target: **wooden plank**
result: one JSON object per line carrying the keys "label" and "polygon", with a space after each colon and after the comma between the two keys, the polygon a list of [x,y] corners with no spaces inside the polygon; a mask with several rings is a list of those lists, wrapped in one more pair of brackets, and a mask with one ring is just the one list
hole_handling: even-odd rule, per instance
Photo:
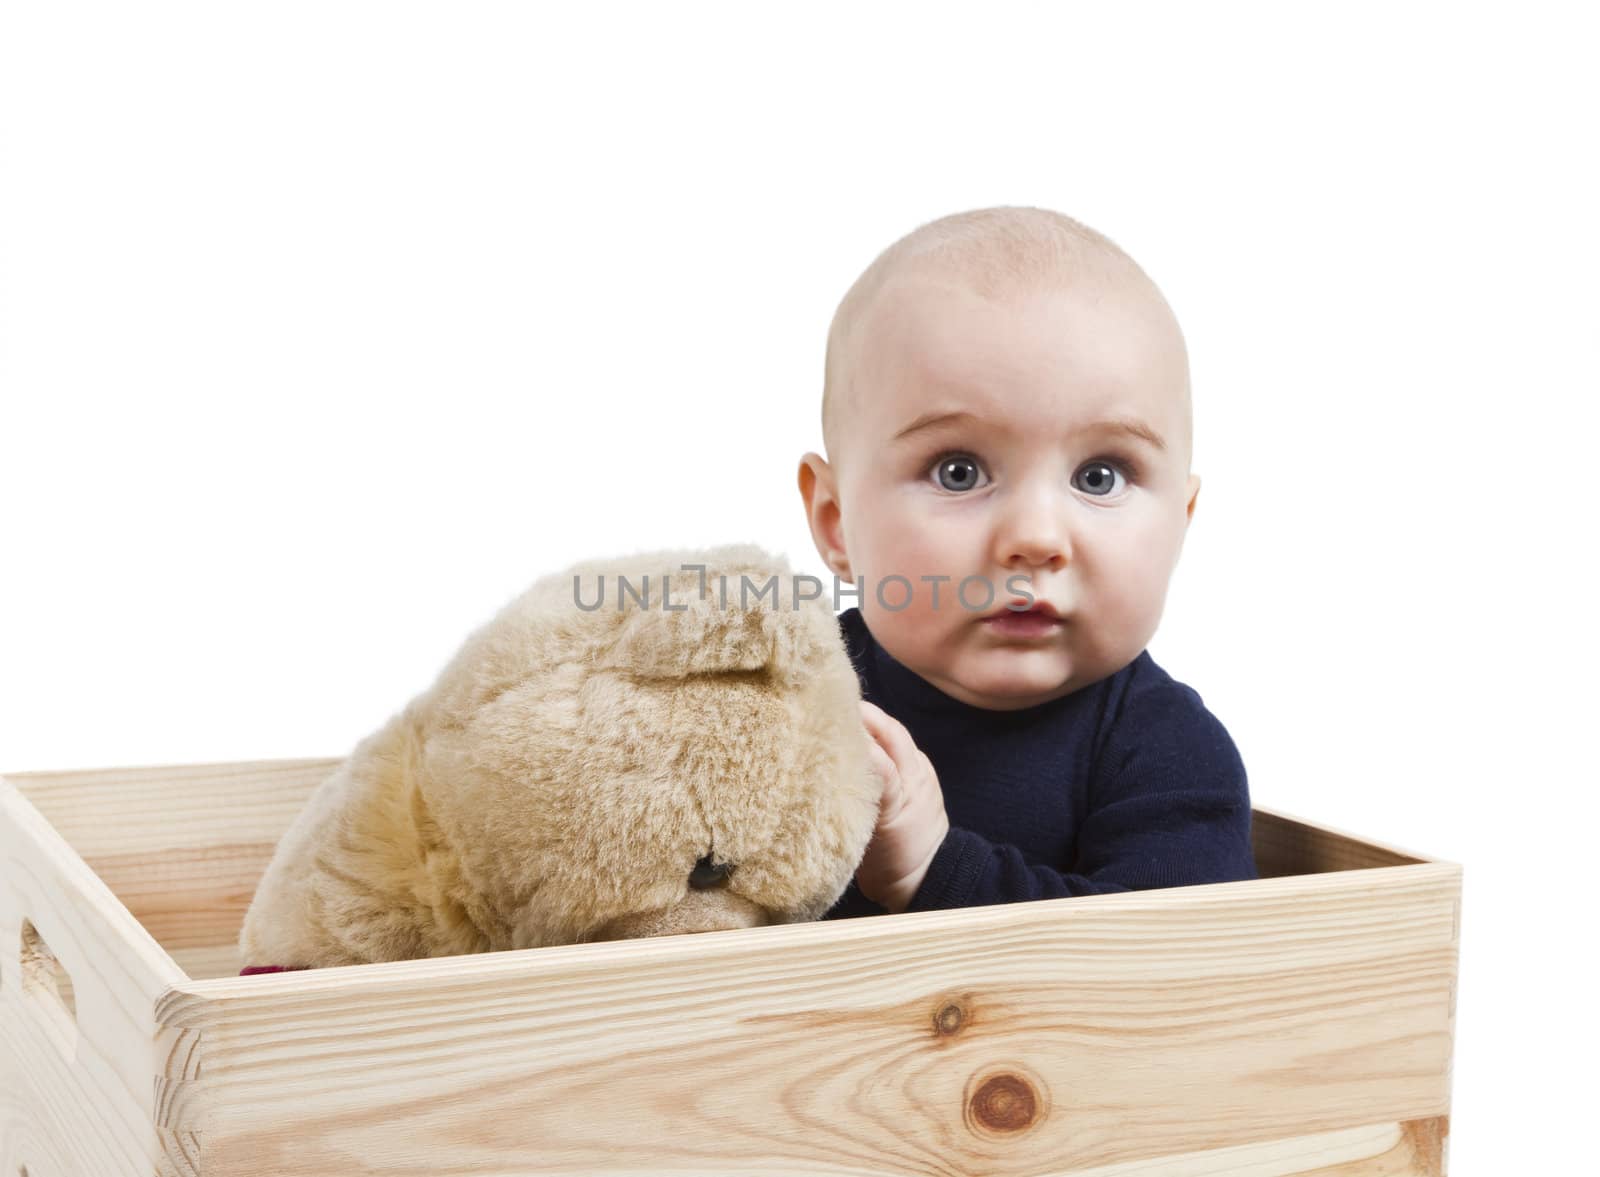
{"label": "wooden plank", "polygon": [[[27,801],[0,804],[9,892],[0,896],[6,936],[30,909],[74,976],[72,1001],[88,1020],[78,1038],[54,1029],[8,959],[0,977],[4,1040],[2,1141],[44,1139],[33,1173],[151,1173],[187,1175],[319,1171],[250,1159],[264,1138],[316,1142],[361,1165],[419,1126],[434,1134],[395,1162],[456,1155],[462,1134],[477,1142],[462,1173],[498,1171],[521,1129],[482,1126],[502,1119],[530,1129],[515,1165],[550,1156],[550,1172],[634,1173],[658,1166],[609,1148],[610,1131],[644,1132],[693,1169],[726,1175],[770,1145],[748,1172],[1029,1172],[1101,1177],[1186,1173],[1359,1175],[1443,1173],[1460,869],[1258,806],[1256,847],[1265,868],[1364,872],[1029,904],[241,979],[235,976],[237,924],[278,836],[338,758],[21,774],[21,786],[100,861],[91,874]],[[218,981],[191,981],[108,890],[95,874],[109,875],[188,968]],[[319,1076],[276,1121],[248,1110],[293,1082],[293,1067]],[[612,1125],[568,1123],[587,1092],[606,1107]],[[1379,1102],[1389,1109],[1363,1123],[1304,1130]],[[1238,1085],[1277,1073],[1252,1110]],[[399,1089],[361,1098],[376,1065]],[[161,1024],[137,1011],[170,984]],[[1284,1091],[1322,1119],[1274,1109]],[[919,1009],[932,1032],[907,1040],[908,1018]],[[956,1146],[943,1162],[922,1146],[940,1138]],[[110,960],[90,963],[82,949],[110,943]],[[148,1116],[134,1091],[151,1074]],[[1275,918],[1283,949],[1263,953]],[[1249,967],[1218,967],[1229,952]],[[1061,1167],[1061,1125],[1072,1129]]]}
{"label": "wooden plank", "polygon": [[[155,1003],[170,986],[187,980],[172,960],[14,786],[0,778],[0,942],[12,947],[0,954],[0,1133],[8,1161],[35,1174],[115,1176],[154,1173],[159,1149],[154,1125],[157,1081]],[[55,959],[69,981],[58,987],[43,983],[43,975]]]}
{"label": "wooden plank", "polygon": [[707,1174],[1063,1174],[1377,1125],[1435,1121],[1448,1114],[1460,867],[1417,865],[968,909],[182,983],[157,1010],[169,1033],[193,1035],[193,1069],[176,1075],[159,1126],[202,1144],[205,1173],[244,1177],[409,1166],[445,1155],[457,1175],[531,1171],[615,1175],[678,1170]]}
{"label": "wooden plank", "polygon": [[[169,953],[220,948],[235,942],[251,897],[279,839],[314,788],[341,762],[337,757],[96,769],[14,774],[9,777]],[[1258,805],[1254,815],[1255,851],[1263,878],[1434,861]]]}
{"label": "wooden plank", "polygon": [[1253,849],[1259,873],[1264,878],[1444,861],[1423,856],[1276,810],[1255,805],[1252,814]]}
{"label": "wooden plank", "polygon": [[167,851],[276,843],[316,786],[341,762],[337,757],[11,773],[6,776],[86,861],[150,858]]}
{"label": "wooden plank", "polygon": [[[313,758],[17,773],[6,776],[88,862],[104,861],[110,871],[131,876],[138,863],[170,851],[258,852],[261,846],[273,847],[313,790],[341,761],[338,757]],[[1307,873],[1439,861],[1259,804],[1253,808],[1257,855],[1268,859],[1275,873]]]}
{"label": "wooden plank", "polygon": [[312,791],[340,761],[336,758],[308,759],[117,768],[13,774],[9,778],[169,953],[234,944],[250,901],[279,839]]}
{"label": "wooden plank", "polygon": [[173,951],[171,955],[188,977],[194,980],[236,977],[243,966],[235,939],[231,938],[219,945],[184,948]]}

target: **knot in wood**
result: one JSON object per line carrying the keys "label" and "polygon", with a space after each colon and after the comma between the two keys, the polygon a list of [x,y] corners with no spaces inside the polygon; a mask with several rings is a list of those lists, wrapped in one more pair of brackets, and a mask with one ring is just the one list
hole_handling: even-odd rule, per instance
{"label": "knot in wood", "polygon": [[941,1007],[934,1016],[934,1026],[936,1033],[942,1036],[948,1036],[956,1034],[963,1026],[965,1019],[964,1012],[960,1004],[955,1002],[949,1002]]}
{"label": "knot in wood", "polygon": [[969,1109],[974,1123],[993,1132],[1013,1132],[1022,1130],[1033,1124],[1039,1105],[1032,1088],[1025,1080],[1013,1074],[1003,1073],[987,1079],[972,1096]]}

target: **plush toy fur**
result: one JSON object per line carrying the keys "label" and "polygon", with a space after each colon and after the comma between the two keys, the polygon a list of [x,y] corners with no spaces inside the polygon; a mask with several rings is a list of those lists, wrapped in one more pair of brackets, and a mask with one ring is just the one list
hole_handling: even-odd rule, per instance
{"label": "plush toy fur", "polygon": [[[740,543],[711,549],[664,550],[587,563],[541,579],[472,635],[430,688],[367,739],[319,786],[278,845],[245,918],[239,943],[245,965],[328,966],[813,920],[833,905],[855,872],[875,825],[880,794],[858,709],[859,685],[826,598],[798,602],[787,562]],[[618,591],[618,573],[640,594],[649,576],[648,608]],[[775,575],[779,599],[754,595]],[[604,576],[603,606],[591,613],[576,605],[594,603]],[[738,602],[742,574],[753,586],[746,606]],[[662,606],[662,578],[670,581],[671,611]]]}

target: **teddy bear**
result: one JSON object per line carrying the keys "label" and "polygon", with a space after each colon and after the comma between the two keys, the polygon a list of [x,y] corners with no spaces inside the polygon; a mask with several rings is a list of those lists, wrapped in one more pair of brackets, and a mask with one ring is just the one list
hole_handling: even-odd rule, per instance
{"label": "teddy bear", "polygon": [[584,562],[539,579],[470,635],[430,686],[363,741],[319,784],[278,843],[245,915],[239,941],[244,973],[269,972],[818,920],[852,879],[874,830],[881,793],[859,711],[860,687],[832,610],[785,561],[750,543],[718,547],[664,549]]}

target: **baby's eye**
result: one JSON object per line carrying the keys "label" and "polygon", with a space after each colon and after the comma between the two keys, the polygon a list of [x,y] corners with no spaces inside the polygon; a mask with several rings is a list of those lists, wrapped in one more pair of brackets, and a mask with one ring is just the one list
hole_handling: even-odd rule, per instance
{"label": "baby's eye", "polygon": [[1108,497],[1117,489],[1116,480],[1120,476],[1126,483],[1126,477],[1120,467],[1112,463],[1101,460],[1094,460],[1082,466],[1074,477],[1074,484],[1087,493],[1099,497]]}
{"label": "baby's eye", "polygon": [[943,489],[955,492],[964,492],[975,488],[981,472],[975,460],[967,454],[950,454],[941,457],[937,460],[934,470],[935,479]]}

